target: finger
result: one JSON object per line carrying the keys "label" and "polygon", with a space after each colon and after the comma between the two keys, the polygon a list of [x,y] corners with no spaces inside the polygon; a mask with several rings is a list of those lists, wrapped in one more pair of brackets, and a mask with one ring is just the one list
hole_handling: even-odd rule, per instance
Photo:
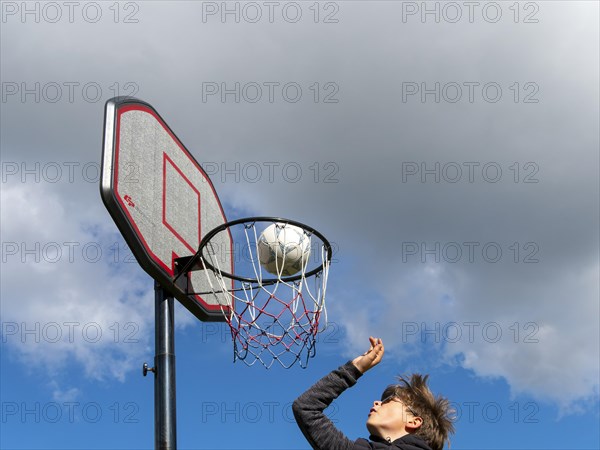
{"label": "finger", "polygon": [[377,347],[381,342],[381,339],[377,338],[372,338],[371,342],[371,346],[373,349]]}

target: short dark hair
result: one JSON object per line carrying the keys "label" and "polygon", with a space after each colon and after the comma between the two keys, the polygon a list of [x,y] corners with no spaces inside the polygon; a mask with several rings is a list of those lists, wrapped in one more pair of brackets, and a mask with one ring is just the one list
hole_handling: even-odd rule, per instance
{"label": "short dark hair", "polygon": [[414,434],[424,439],[433,450],[442,450],[445,442],[449,442],[449,434],[454,434],[454,416],[455,412],[451,407],[449,400],[441,396],[434,396],[427,384],[429,375],[414,374],[408,379],[402,376],[398,376],[399,384],[391,385],[386,388],[382,395],[382,400],[391,397],[396,397],[401,400],[413,415],[419,417],[424,421]]}

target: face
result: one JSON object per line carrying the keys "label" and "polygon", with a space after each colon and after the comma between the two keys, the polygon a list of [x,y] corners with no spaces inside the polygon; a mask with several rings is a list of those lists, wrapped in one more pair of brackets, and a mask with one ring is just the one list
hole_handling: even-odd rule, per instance
{"label": "face", "polygon": [[367,421],[367,428],[371,434],[379,436],[385,439],[390,438],[392,441],[406,434],[415,427],[417,420],[410,410],[401,400],[396,397],[391,396],[381,401],[375,401],[369,413]]}

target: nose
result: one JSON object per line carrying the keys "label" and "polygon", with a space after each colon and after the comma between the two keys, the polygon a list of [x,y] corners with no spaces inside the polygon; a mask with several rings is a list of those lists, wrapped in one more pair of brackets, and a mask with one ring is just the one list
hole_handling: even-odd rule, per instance
{"label": "nose", "polygon": [[373,402],[373,406],[379,406],[383,403],[379,400],[377,400]]}

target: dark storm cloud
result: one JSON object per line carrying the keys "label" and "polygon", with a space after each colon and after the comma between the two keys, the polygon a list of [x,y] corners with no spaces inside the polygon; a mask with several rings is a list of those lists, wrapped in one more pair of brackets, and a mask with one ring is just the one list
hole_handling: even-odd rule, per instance
{"label": "dark storm cloud", "polygon": [[[535,320],[548,338],[537,346],[523,349],[516,361],[546,352],[546,365],[558,364],[563,351],[549,351],[557,336],[551,334],[573,322],[581,324],[573,333],[582,350],[597,353],[597,330],[591,320],[597,316],[597,279],[590,275],[598,266],[598,50],[597,5],[541,2],[517,11],[500,2],[501,17],[489,2],[469,8],[459,2],[461,17],[443,3],[431,2],[438,12],[421,16],[420,2],[341,2],[315,12],[302,2],[300,20],[292,6],[271,11],[262,4],[261,15],[238,2],[239,12],[222,16],[221,3],[152,3],[122,12],[117,22],[108,8],[96,24],[75,15],[72,23],[36,22],[11,14],[2,28],[2,159],[11,173],[5,185],[55,192],[62,200],[70,221],[107,224],[110,220],[100,204],[93,168],[100,162],[102,104],[116,93],[133,94],[153,104],[211,175],[232,216],[238,214],[270,214],[297,218],[314,225],[335,241],[351,267],[352,279],[363,278],[359,290],[378,293],[391,321],[407,312],[402,307],[414,297],[422,300],[410,317],[447,320],[444,316],[474,320]],[[554,377],[540,390],[510,361],[500,368],[492,362],[508,350],[499,343],[492,354],[484,344],[455,349],[470,356],[465,364],[479,373],[505,376],[516,390],[531,390],[564,403],[584,396],[594,388],[587,380],[598,369],[572,354],[578,385],[561,398],[554,396]],[[343,312],[362,307],[361,299],[349,297],[343,307],[331,306],[350,330],[360,326]],[[445,294],[453,299],[449,305],[432,309]],[[63,167],[59,182],[50,182],[56,166]],[[23,162],[40,176],[23,174]],[[372,323],[393,327],[386,320],[374,319]],[[2,239],[19,240],[18,232]]]}

